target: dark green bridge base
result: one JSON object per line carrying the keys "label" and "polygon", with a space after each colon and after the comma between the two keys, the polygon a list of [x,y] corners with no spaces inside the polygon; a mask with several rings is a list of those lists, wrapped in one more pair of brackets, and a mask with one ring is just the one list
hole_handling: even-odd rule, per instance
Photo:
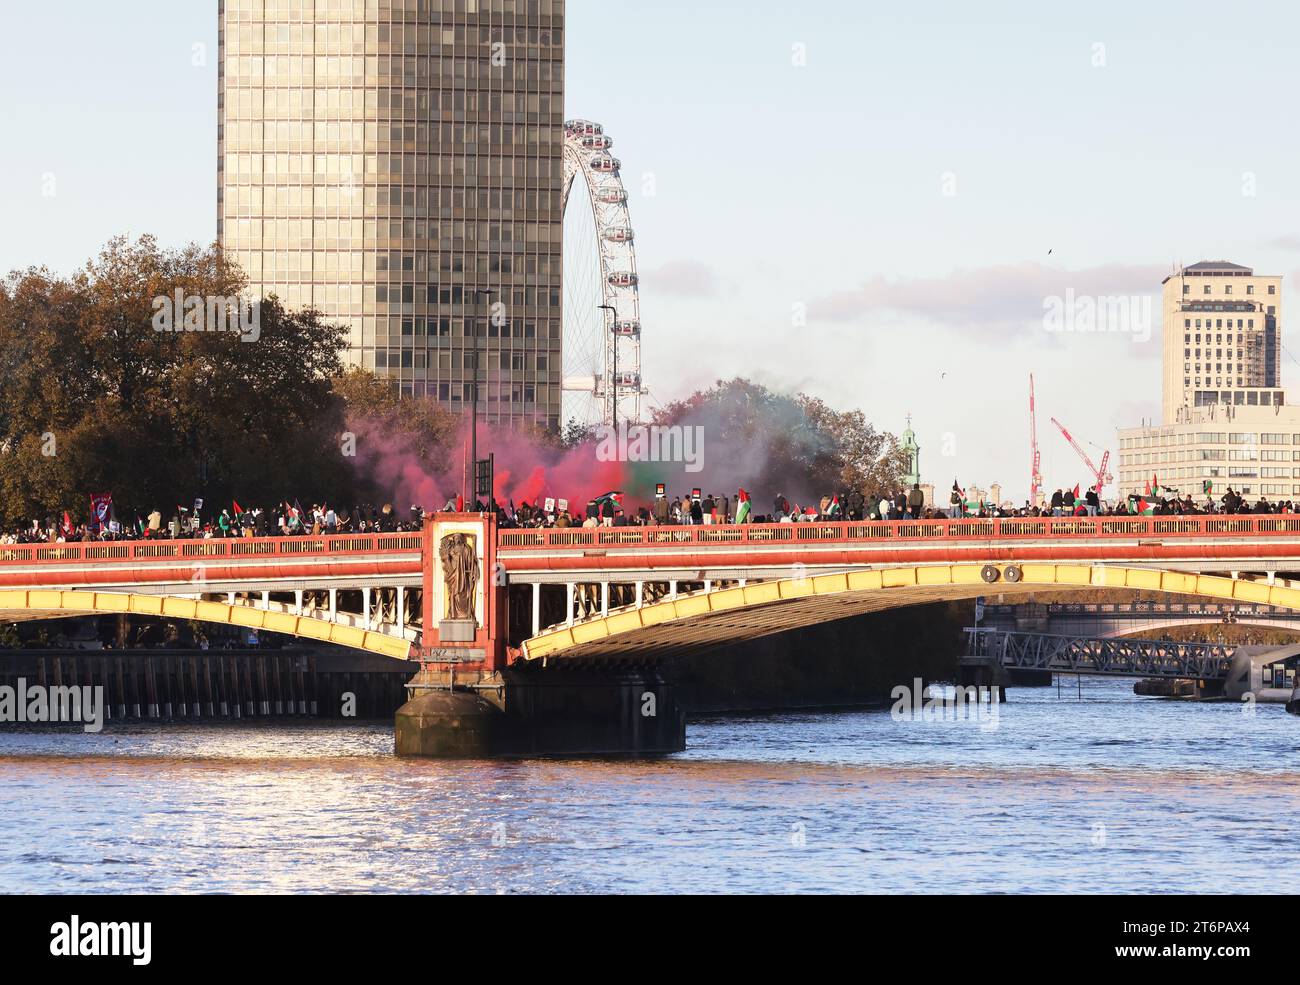
{"label": "dark green bridge base", "polygon": [[500,676],[476,681],[458,677],[453,690],[446,675],[425,670],[408,684],[412,697],[395,715],[395,747],[397,755],[448,758],[663,755],[685,749],[685,714],[675,698],[674,689],[653,670],[539,669],[527,671],[509,671]]}

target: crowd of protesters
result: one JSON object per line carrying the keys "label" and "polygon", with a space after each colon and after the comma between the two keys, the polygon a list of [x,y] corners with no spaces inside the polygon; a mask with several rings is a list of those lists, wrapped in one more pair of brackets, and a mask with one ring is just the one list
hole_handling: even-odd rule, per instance
{"label": "crowd of protesters", "polygon": [[[758,514],[744,489],[728,496],[696,491],[680,495],[657,494],[649,505],[624,508],[622,493],[611,493],[586,503],[583,510],[571,510],[565,500],[500,504],[496,501],[467,503],[462,496],[450,497],[441,508],[445,511],[497,512],[499,525],[506,528],[557,528],[611,526],[649,526],[848,521],[905,521],[1032,517],[1234,514],[1289,514],[1296,511],[1291,500],[1272,501],[1260,495],[1254,502],[1230,488],[1221,496],[1204,495],[1199,499],[1164,488],[1153,494],[1106,501],[1094,489],[1056,489],[1041,505],[974,502],[954,483],[946,505],[927,503],[919,485],[884,493],[839,492],[805,505],[777,493],[768,512]],[[205,515],[201,510],[178,507],[166,514],[156,509],[146,513],[119,510],[91,522],[74,522],[68,512],[0,528],[0,544],[232,537],[296,536],[401,532],[421,530],[425,512],[419,505],[400,512],[390,504],[337,508],[323,503],[304,508],[298,502],[283,501],[270,508],[241,509],[236,503]]]}
{"label": "crowd of protesters", "polygon": [[1252,502],[1231,488],[1218,499],[1206,494],[1200,500],[1163,488],[1159,493],[1105,501],[1095,489],[1058,489],[1040,505],[971,501],[955,483],[946,505],[927,503],[919,485],[882,494],[851,491],[821,497],[815,504],[803,505],[778,493],[768,514],[756,514],[740,506],[748,500],[742,489],[734,496],[694,493],[677,496],[658,495],[651,505],[625,510],[618,500],[591,501],[585,513],[523,503],[517,508],[497,509],[502,525],[513,527],[568,527],[732,524],[737,522],[772,523],[847,521],[904,521],[1042,517],[1230,514],[1288,514],[1296,511],[1291,500],[1272,501],[1262,496]]}
{"label": "crowd of protesters", "polygon": [[306,508],[297,503],[281,502],[272,507],[243,509],[236,504],[206,514],[199,508],[176,507],[166,514],[159,510],[143,512],[114,508],[112,512],[87,522],[74,522],[69,512],[17,524],[7,524],[0,534],[0,543],[9,544],[157,539],[200,539],[218,537],[300,536],[325,534],[418,531],[423,523],[424,510],[414,506],[404,515],[388,503],[379,508],[368,503],[342,510],[323,503]]}

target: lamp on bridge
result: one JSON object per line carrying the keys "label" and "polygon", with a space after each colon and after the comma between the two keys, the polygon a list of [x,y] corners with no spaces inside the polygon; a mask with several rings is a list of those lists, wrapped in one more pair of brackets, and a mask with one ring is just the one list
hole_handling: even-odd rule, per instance
{"label": "lamp on bridge", "polygon": [[[469,500],[471,504],[478,501],[480,485],[480,465],[477,453],[477,412],[479,397],[479,365],[480,347],[477,320],[471,319],[470,323],[474,326],[473,357],[473,365],[471,381],[471,406],[470,465],[471,493]],[[483,323],[484,335],[487,336],[487,326],[493,316],[491,297],[498,292],[494,289],[477,289],[475,293],[484,297],[487,302],[487,317]],[[487,467],[489,485],[488,496],[491,497],[491,474],[492,468],[490,460]]]}

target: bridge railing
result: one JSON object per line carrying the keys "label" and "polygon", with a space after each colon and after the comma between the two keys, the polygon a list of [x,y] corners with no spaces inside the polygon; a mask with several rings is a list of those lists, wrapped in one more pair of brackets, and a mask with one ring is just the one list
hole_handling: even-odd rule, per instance
{"label": "bridge railing", "polygon": [[408,532],[366,535],[347,535],[270,538],[220,538],[197,540],[153,540],[73,543],[0,545],[0,566],[40,563],[117,562],[165,563],[179,561],[194,563],[216,559],[249,559],[300,558],[305,555],[348,556],[374,554],[419,552],[423,546],[421,534]]}
{"label": "bridge railing", "polygon": [[800,522],[771,524],[523,529],[499,530],[499,547],[508,550],[544,550],[558,548],[616,549],[632,547],[659,548],[755,545],[893,541],[911,543],[920,540],[972,541],[993,540],[1059,540],[1153,538],[1235,537],[1300,535],[1300,515],[1127,517],[1019,518],[901,521]]}

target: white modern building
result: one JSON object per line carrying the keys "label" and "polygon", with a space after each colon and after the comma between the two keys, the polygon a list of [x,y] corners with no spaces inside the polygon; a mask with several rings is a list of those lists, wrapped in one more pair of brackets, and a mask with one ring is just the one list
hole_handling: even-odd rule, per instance
{"label": "white modern building", "polygon": [[1207,494],[1218,500],[1230,487],[1249,498],[1300,499],[1300,409],[1288,406],[1280,380],[1281,318],[1281,277],[1256,275],[1252,269],[1224,261],[1206,261],[1179,269],[1163,281],[1163,423],[1119,430],[1117,483],[1120,496],[1144,493],[1153,481],[1199,500]]}

